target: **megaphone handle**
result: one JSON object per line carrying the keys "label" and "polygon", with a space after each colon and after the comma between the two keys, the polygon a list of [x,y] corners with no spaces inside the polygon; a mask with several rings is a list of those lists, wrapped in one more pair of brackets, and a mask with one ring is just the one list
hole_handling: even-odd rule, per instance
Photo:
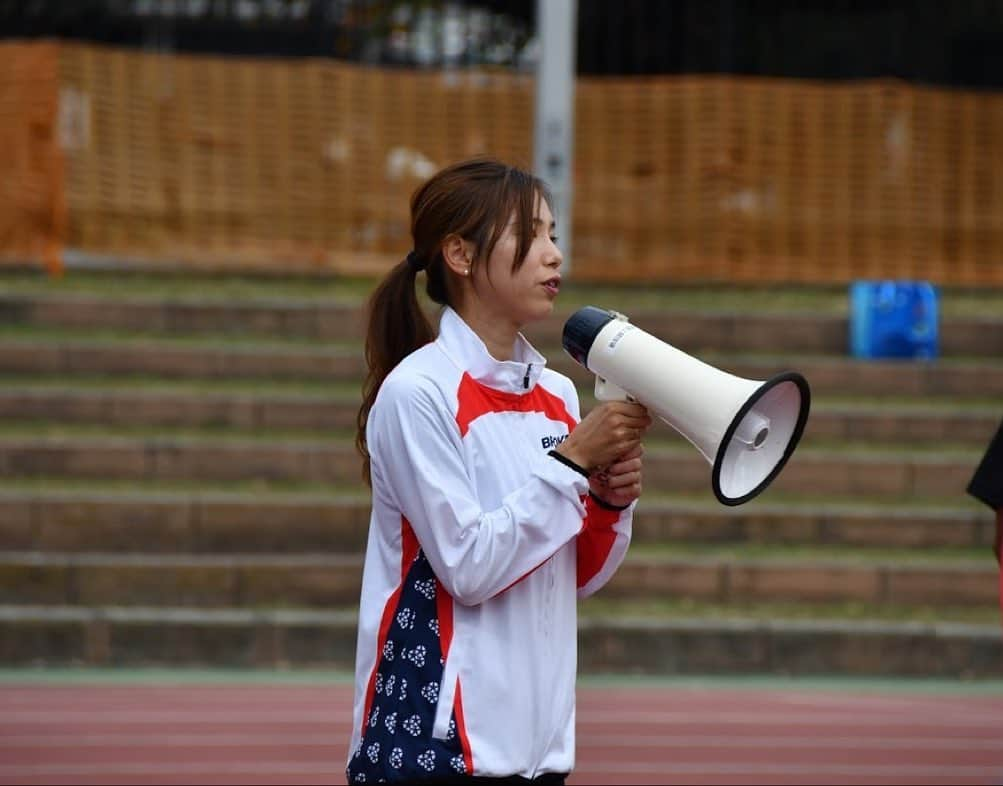
{"label": "megaphone handle", "polygon": [[595,396],[598,401],[636,401],[626,391],[603,377],[597,375],[595,385]]}
{"label": "megaphone handle", "polygon": [[[598,401],[625,401],[636,402],[636,400],[623,389],[597,374],[595,386],[595,396]],[[593,477],[601,481],[608,481],[608,466],[602,466],[596,468],[593,473]]]}

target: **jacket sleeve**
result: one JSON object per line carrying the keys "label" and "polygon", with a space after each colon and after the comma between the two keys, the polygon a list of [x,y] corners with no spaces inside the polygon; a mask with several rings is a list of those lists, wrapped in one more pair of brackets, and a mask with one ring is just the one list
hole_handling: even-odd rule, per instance
{"label": "jacket sleeve", "polygon": [[449,407],[435,386],[408,377],[391,375],[384,383],[367,427],[367,441],[372,459],[374,491],[378,485],[409,522],[436,575],[456,602],[474,606],[496,595],[542,564],[580,532],[585,511],[582,498],[587,492],[587,480],[542,452],[534,463],[529,481],[507,494],[495,510],[482,509],[464,463],[460,433]]}
{"label": "jacket sleeve", "polygon": [[[576,541],[578,598],[585,598],[593,594],[607,583],[624,560],[631,540],[633,512],[636,506],[636,501],[623,510],[603,505],[589,494],[584,500],[586,512],[582,529]],[[568,410],[577,422],[581,420],[580,406],[574,385],[568,380],[564,397]]]}
{"label": "jacket sleeve", "polygon": [[632,517],[636,502],[622,510],[606,507],[590,495],[586,499],[587,514],[584,527],[577,540],[577,575],[578,597],[585,598],[594,593],[606,584],[624,560],[631,539],[632,527]]}

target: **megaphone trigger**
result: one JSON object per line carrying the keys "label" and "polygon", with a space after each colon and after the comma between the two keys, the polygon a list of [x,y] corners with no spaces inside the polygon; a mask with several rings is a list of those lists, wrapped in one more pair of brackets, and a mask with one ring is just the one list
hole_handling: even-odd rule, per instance
{"label": "megaphone trigger", "polygon": [[636,404],[636,400],[627,391],[599,375],[597,375],[595,385],[595,398],[599,401],[627,401]]}
{"label": "megaphone trigger", "polygon": [[601,401],[624,400],[640,403],[686,438],[712,466],[712,488],[718,500],[727,505],[740,505],[762,492],[780,472],[801,439],[810,408],[810,388],[802,375],[790,370],[764,381],[749,380],[731,375],[690,356],[629,323],[624,315],[587,305],[573,314],[566,322],[563,333],[563,347],[580,364],[596,375],[596,398]]}

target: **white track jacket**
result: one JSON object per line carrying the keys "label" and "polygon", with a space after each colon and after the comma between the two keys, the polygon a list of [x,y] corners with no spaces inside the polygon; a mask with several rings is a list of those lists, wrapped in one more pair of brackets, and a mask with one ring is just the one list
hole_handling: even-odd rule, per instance
{"label": "white track jacket", "polygon": [[568,773],[573,769],[577,640],[576,600],[603,586],[624,558],[630,537],[633,506],[621,511],[606,509],[588,495],[588,479],[547,454],[574,428],[580,417],[577,394],[571,379],[545,368],[545,359],[520,335],[513,361],[498,362],[456,313],[446,308],[437,340],[407,356],[384,381],[368,419],[367,438],[371,458],[372,508],[360,603],[353,730],[347,768],[348,783],[429,779],[459,775],[535,777],[548,772]]}

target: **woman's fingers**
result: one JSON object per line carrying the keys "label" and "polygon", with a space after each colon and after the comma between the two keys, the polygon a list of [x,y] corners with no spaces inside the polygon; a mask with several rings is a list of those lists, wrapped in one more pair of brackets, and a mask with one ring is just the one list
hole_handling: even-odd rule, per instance
{"label": "woman's fingers", "polygon": [[607,485],[612,488],[621,488],[626,487],[640,483],[642,475],[641,471],[636,471],[616,475],[610,474],[606,481]]}
{"label": "woman's fingers", "polygon": [[643,434],[653,421],[644,407],[634,403],[618,401],[603,403],[582,420],[558,450],[564,455],[582,466],[594,470],[601,467],[608,467],[612,463],[637,454]]}
{"label": "woman's fingers", "polygon": [[617,458],[614,463],[621,463],[635,459],[640,459],[644,453],[643,444],[637,443],[633,448]]}
{"label": "woman's fingers", "polygon": [[[613,462],[606,470],[610,475],[627,473],[640,471],[642,466],[642,460],[639,453],[636,455],[625,456]],[[639,444],[636,450],[640,450],[641,446]]]}
{"label": "woman's fingers", "polygon": [[600,474],[594,477],[610,489],[625,490],[635,487],[640,488],[642,476],[642,462],[640,456],[641,449],[639,445],[633,458],[622,458],[611,465]]}

